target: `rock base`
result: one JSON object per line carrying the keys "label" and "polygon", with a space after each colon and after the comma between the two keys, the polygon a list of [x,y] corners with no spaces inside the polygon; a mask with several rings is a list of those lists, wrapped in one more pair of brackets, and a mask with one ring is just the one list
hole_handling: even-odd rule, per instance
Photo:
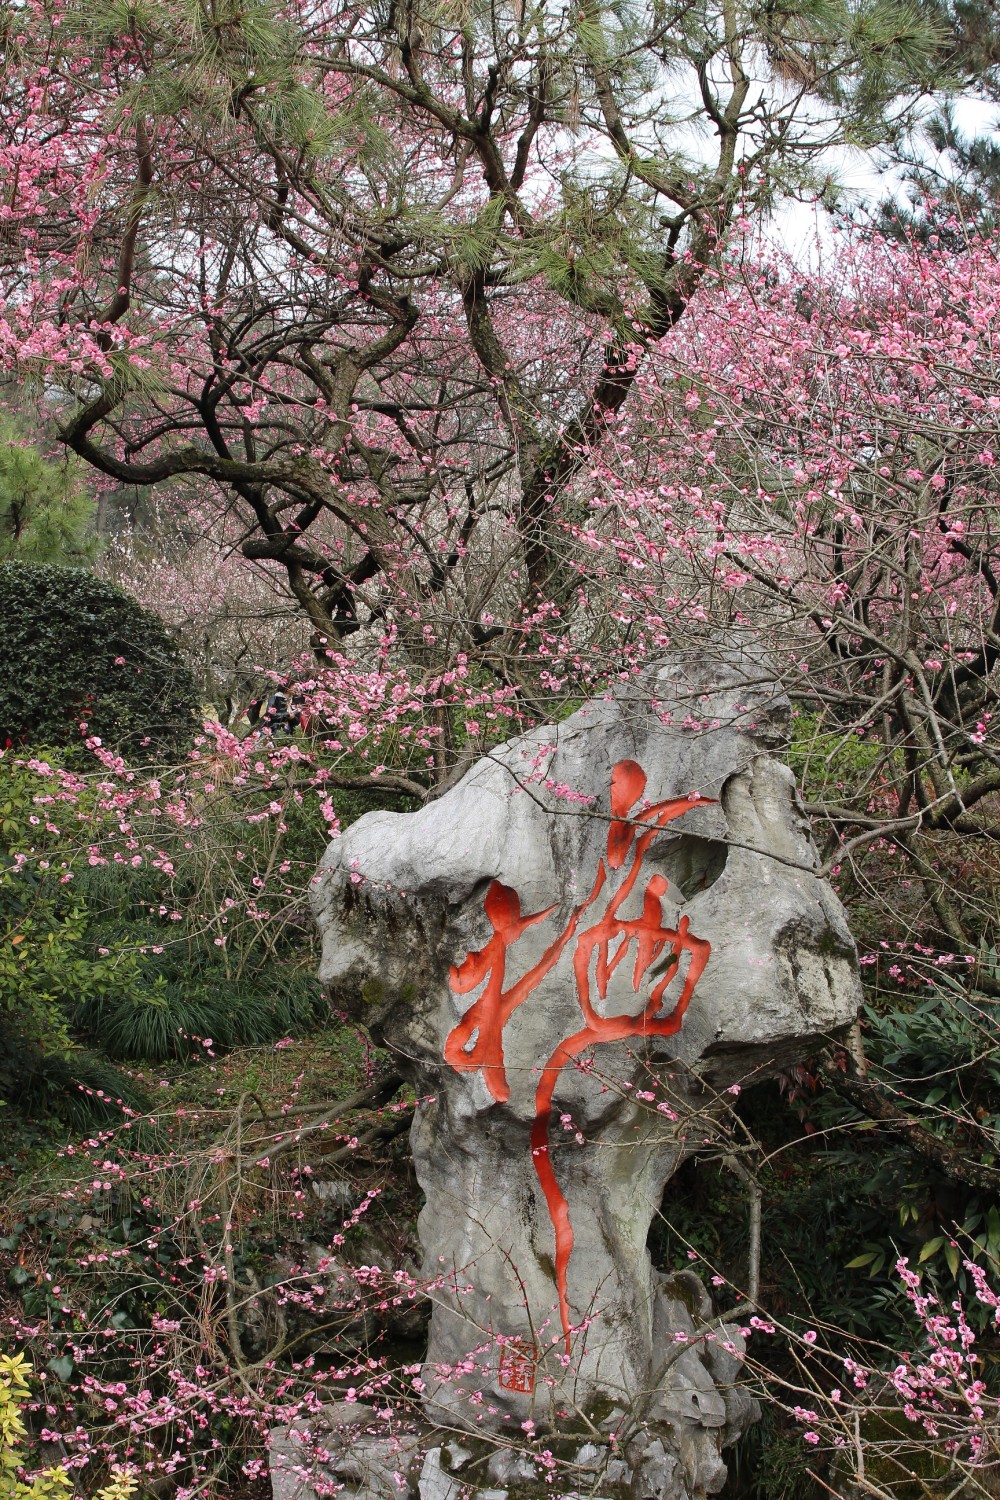
{"label": "rock base", "polygon": [[386,1419],[359,1403],[338,1403],[324,1408],[314,1418],[271,1431],[270,1470],[274,1500],[327,1500],[336,1495],[348,1500],[526,1500],[532,1496],[557,1500],[696,1500],[719,1491],[727,1475],[721,1459],[706,1465],[704,1452],[686,1452],[688,1434],[671,1427],[659,1435],[648,1429],[633,1434],[619,1447],[610,1438],[590,1442],[546,1437],[536,1447],[451,1433],[446,1429]]}

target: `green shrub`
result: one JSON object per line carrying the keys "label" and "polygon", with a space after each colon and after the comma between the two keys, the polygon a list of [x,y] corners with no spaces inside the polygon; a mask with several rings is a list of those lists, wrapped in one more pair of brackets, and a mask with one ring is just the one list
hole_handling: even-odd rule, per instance
{"label": "green shrub", "polygon": [[[135,994],[141,982],[142,958],[122,939],[99,947],[94,940],[89,905],[69,876],[72,849],[35,798],[53,795],[54,778],[6,753],[0,753],[0,1036],[0,1097],[28,1116],[54,1115],[69,1123],[83,1126],[121,1113],[113,1101],[120,1098],[135,1109],[142,1105],[119,1072],[77,1047],[75,1035],[77,1013],[88,1005]],[[70,809],[60,807],[60,822],[65,823]]]}
{"label": "green shrub", "polygon": [[[996,1040],[1000,1023],[1000,1003],[942,971],[934,988],[918,999],[906,997],[885,1014],[868,1005],[862,1014],[870,1075],[884,1084],[908,1115],[947,1151],[956,1151],[988,1167],[1000,1160],[1000,1065]],[[910,1151],[899,1137],[875,1143],[868,1121],[834,1093],[821,1095],[813,1112],[817,1125],[839,1131],[844,1142],[832,1155],[833,1163],[851,1176],[861,1193],[889,1208],[872,1216],[847,1268],[884,1287],[899,1253],[946,1285],[952,1280],[963,1294],[971,1288],[964,1261],[978,1262],[995,1278],[1000,1267],[1000,1213],[994,1195],[949,1175],[942,1165]],[[973,1303],[969,1315],[973,1322],[985,1313]]]}
{"label": "green shrub", "polygon": [[[88,950],[86,910],[77,905],[63,904],[49,882],[34,882],[23,872],[18,876],[0,875],[0,885],[6,909],[0,925],[0,1014],[6,1013],[21,1035],[51,1052],[64,1053],[70,1045],[67,1024],[76,1008],[109,994],[130,995],[136,991],[137,971],[134,955],[125,951],[96,956]],[[18,889],[19,881],[29,888],[27,893]]]}
{"label": "green shrub", "polygon": [[[274,787],[234,789],[224,774],[214,792],[198,797],[197,814],[179,833],[163,826],[143,802],[128,827],[146,854],[167,844],[176,863],[169,871],[121,856],[121,816],[99,789],[107,778],[60,774],[66,753],[40,750],[32,756],[0,751],[0,1029],[8,1039],[8,1057],[0,1060],[0,1097],[19,1107],[28,1098],[21,1081],[30,1077],[33,1112],[76,1119],[82,1110],[100,1115],[109,1096],[133,1103],[122,1080],[112,1073],[107,1087],[88,1084],[80,1041],[113,1060],[161,1062],[201,1054],[203,1038],[213,1038],[213,1050],[260,1045],[313,1026],[325,1013],[300,897],[281,888],[294,858],[303,875],[315,868],[323,835],[311,826],[308,811],[288,795],[287,821],[248,822],[246,814],[275,796]],[[273,917],[255,907],[261,872],[276,866],[277,912]],[[125,785],[144,784],[140,773]]]}
{"label": "green shrub", "polygon": [[0,677],[0,745],[48,744],[63,745],[79,742],[81,721],[87,723],[89,733],[129,755],[144,758],[178,749],[190,735],[198,700],[193,679],[161,622],[125,592],[82,571],[51,566],[9,562],[0,564],[0,660],[17,666]]}
{"label": "green shrub", "polygon": [[779,1410],[764,1400],[760,1420],[751,1424],[725,1455],[728,1477],[723,1494],[724,1500],[822,1500],[824,1492],[808,1471],[815,1466],[815,1457],[803,1443],[801,1429],[779,1421]]}

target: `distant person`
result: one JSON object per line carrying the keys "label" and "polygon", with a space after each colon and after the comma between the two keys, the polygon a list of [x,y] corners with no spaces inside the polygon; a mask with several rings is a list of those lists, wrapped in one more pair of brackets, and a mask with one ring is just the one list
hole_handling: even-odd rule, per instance
{"label": "distant person", "polygon": [[283,691],[278,690],[269,697],[263,716],[265,727],[270,728],[272,734],[285,733],[290,734],[294,732],[294,726],[287,696]]}
{"label": "distant person", "polygon": [[247,717],[251,728],[260,727],[274,734],[284,733],[293,734],[297,725],[299,716],[292,714],[287,695],[279,688],[266,699],[257,699],[251,703],[247,712]]}

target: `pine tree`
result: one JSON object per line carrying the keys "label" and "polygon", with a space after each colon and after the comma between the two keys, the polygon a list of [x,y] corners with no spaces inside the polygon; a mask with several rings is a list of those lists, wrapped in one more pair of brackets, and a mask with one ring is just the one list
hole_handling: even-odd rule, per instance
{"label": "pine tree", "polygon": [[82,465],[68,456],[47,457],[13,416],[0,419],[0,562],[18,562],[81,565],[93,557],[98,546],[92,528],[95,506],[82,483]]}
{"label": "pine tree", "polygon": [[1000,6],[993,0],[962,0],[938,9],[937,23],[946,39],[940,58],[941,78],[955,91],[997,107],[993,124],[973,131],[961,128],[953,98],[949,98],[932,111],[915,130],[905,135],[890,154],[903,182],[903,195],[885,198],[878,208],[879,227],[889,235],[910,234],[922,239],[934,235],[955,248],[973,235],[994,232],[1000,217]]}

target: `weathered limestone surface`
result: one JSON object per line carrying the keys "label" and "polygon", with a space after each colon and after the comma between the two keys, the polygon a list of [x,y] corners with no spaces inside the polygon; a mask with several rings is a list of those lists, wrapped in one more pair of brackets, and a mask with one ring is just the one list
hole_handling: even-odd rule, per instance
{"label": "weathered limestone surface", "polygon": [[315,912],[324,938],[321,977],[341,1003],[391,1048],[423,1097],[411,1134],[415,1165],[427,1201],[419,1225],[426,1279],[436,1285],[424,1379],[430,1419],[478,1430],[508,1431],[531,1419],[540,1431],[635,1419],[644,1435],[627,1472],[628,1494],[678,1497],[714,1492],[725,1478],[719,1450],[748,1420],[748,1404],[737,1388],[740,1337],[717,1329],[704,1337],[711,1311],[695,1278],[658,1276],[646,1252],[650,1223],[677,1164],[703,1143],[729,1086],[763,1076],[840,1033],[856,1014],[859,992],[854,949],[839,902],[822,878],[790,771],[780,761],[790,709],[760,662],[731,653],[714,660],[679,656],[562,722],[513,741],[476,764],[458,785],[414,814],[368,813],[328,848]]}
{"label": "weathered limestone surface", "polygon": [[558,1467],[553,1477],[542,1454],[533,1459],[500,1438],[491,1443],[480,1438],[458,1439],[448,1430],[389,1423],[364,1404],[339,1403],[324,1408],[308,1420],[272,1433],[270,1464],[273,1500],[326,1500],[336,1494],[347,1500],[514,1500],[544,1496],[551,1500],[619,1500],[623,1494],[655,1500],[664,1493],[684,1493],[682,1458],[665,1448],[663,1439],[644,1432],[631,1439],[620,1453],[606,1442],[572,1440],[561,1445]]}

